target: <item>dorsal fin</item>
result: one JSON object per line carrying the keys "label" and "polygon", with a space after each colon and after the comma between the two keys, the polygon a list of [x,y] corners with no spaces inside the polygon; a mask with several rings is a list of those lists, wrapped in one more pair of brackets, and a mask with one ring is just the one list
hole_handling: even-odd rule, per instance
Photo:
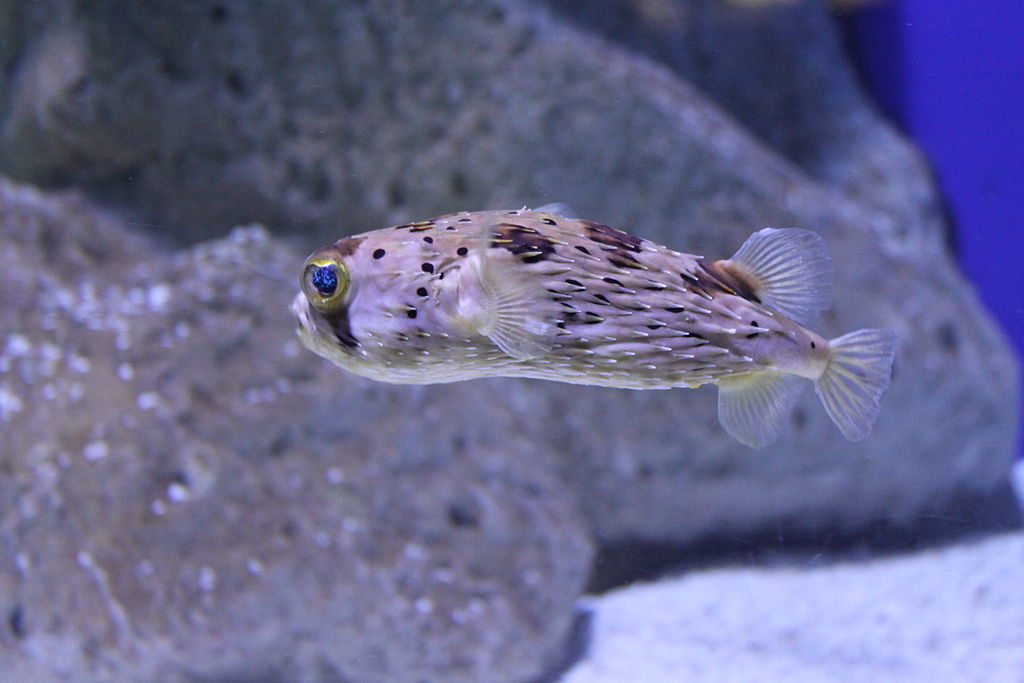
{"label": "dorsal fin", "polygon": [[731,259],[722,263],[734,277],[740,278],[761,302],[800,322],[805,322],[815,314],[830,307],[834,272],[824,241],[818,234],[808,230],[765,228],[751,235]]}

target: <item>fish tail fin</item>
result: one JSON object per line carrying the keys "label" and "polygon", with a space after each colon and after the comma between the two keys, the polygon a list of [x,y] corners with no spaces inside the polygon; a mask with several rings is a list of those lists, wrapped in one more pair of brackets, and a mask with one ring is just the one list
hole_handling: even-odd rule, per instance
{"label": "fish tail fin", "polygon": [[742,443],[755,448],[767,446],[777,438],[782,422],[789,413],[804,388],[802,377],[782,372],[768,370],[719,380],[718,414],[720,422],[729,434]]}
{"label": "fish tail fin", "polygon": [[823,238],[815,232],[801,229],[781,229],[765,228],[751,235],[731,259],[725,262],[733,274],[740,277],[760,301],[798,322],[805,322],[815,314],[830,307],[831,303],[834,270]]}
{"label": "fish tail fin", "polygon": [[871,329],[862,329],[847,334],[830,341],[830,354],[826,367],[815,383],[815,390],[830,417],[848,440],[858,441],[867,437],[880,410],[879,399],[890,383],[891,371],[895,348],[895,335],[891,330]]}

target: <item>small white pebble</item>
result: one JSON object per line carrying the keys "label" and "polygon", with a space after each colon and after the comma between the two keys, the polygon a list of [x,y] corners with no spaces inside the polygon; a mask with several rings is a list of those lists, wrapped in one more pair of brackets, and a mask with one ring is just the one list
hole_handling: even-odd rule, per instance
{"label": "small white pebble", "polygon": [[209,591],[213,590],[216,584],[216,573],[210,566],[204,566],[199,569],[198,578],[198,584],[200,589],[204,591]]}
{"label": "small white pebble", "polygon": [[8,337],[5,349],[5,353],[13,357],[19,357],[27,355],[31,350],[32,346],[28,339],[24,336],[20,334],[15,334]]}
{"label": "small white pebble", "polygon": [[31,560],[28,554],[23,552],[21,552],[16,554],[15,561],[19,571],[23,574],[27,574],[31,568]]}
{"label": "small white pebble", "polygon": [[88,443],[83,450],[83,455],[87,461],[95,461],[106,457],[110,453],[108,442],[101,440]]}
{"label": "small white pebble", "polygon": [[6,383],[0,386],[0,419],[5,421],[12,415],[19,412],[23,409],[24,405],[20,398],[10,390]]}
{"label": "small white pebble", "polygon": [[167,488],[167,496],[168,500],[175,503],[179,503],[187,501],[191,496],[191,492],[186,486],[179,482],[173,482]]}
{"label": "small white pebble", "polygon": [[174,329],[174,333],[176,337],[180,339],[184,339],[188,337],[191,331],[190,326],[186,321],[180,321],[175,324]]}
{"label": "small white pebble", "polygon": [[416,599],[414,603],[415,608],[421,615],[429,615],[433,610],[433,603],[429,598],[421,597]]}
{"label": "small white pebble", "polygon": [[53,400],[57,397],[57,392],[55,386],[51,383],[46,383],[41,389],[41,395],[44,400]]}
{"label": "small white pebble", "polygon": [[74,354],[68,358],[68,366],[75,371],[83,374],[89,372],[91,365],[90,361],[85,357]]}
{"label": "small white pebble", "polygon": [[135,571],[137,576],[147,576],[151,575],[155,572],[155,568],[152,562],[149,559],[145,559],[138,563]]}
{"label": "small white pebble", "polygon": [[76,556],[77,563],[84,568],[88,568],[93,566],[93,559],[90,554],[84,551],[79,551]]}
{"label": "small white pebble", "polygon": [[331,467],[326,470],[326,479],[329,484],[333,485],[337,485],[343,482],[344,478],[343,471],[337,467]]}
{"label": "small white pebble", "polygon": [[160,402],[159,396],[154,392],[143,392],[137,396],[136,402],[139,409],[144,410],[150,410],[156,408]]}
{"label": "small white pebble", "polygon": [[347,517],[342,519],[341,524],[343,530],[350,533],[356,532],[361,530],[363,525],[358,519]]}
{"label": "small white pebble", "polygon": [[426,558],[427,554],[423,547],[417,544],[409,543],[404,548],[404,554],[408,559],[415,560],[422,560]]}
{"label": "small white pebble", "polygon": [[151,311],[160,311],[165,308],[171,297],[171,288],[166,284],[161,283],[153,286],[148,289],[146,293],[147,303]]}
{"label": "small white pebble", "polygon": [[43,342],[40,348],[40,357],[47,361],[56,362],[62,359],[63,355],[60,348],[55,344],[48,342]]}
{"label": "small white pebble", "polygon": [[157,499],[152,501],[150,507],[151,512],[155,515],[161,516],[167,513],[167,504],[163,500]]}
{"label": "small white pebble", "polygon": [[117,368],[117,375],[119,379],[127,382],[134,378],[134,367],[129,363],[121,363]]}
{"label": "small white pebble", "polygon": [[246,566],[249,572],[254,575],[259,575],[263,574],[264,570],[263,564],[258,559],[254,558],[249,558],[246,563]]}
{"label": "small white pebble", "polygon": [[301,349],[298,343],[293,340],[287,340],[282,346],[282,353],[287,357],[294,357],[298,355]]}

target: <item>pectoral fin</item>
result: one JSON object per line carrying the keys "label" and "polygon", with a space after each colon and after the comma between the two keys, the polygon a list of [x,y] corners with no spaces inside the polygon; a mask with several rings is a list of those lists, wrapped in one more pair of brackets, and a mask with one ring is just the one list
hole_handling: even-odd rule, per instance
{"label": "pectoral fin", "polygon": [[504,250],[488,250],[485,245],[467,258],[459,281],[458,314],[464,326],[475,333],[488,337],[505,353],[514,358],[525,360],[544,356],[552,349],[554,334],[554,313],[551,299],[541,284],[514,255]]}

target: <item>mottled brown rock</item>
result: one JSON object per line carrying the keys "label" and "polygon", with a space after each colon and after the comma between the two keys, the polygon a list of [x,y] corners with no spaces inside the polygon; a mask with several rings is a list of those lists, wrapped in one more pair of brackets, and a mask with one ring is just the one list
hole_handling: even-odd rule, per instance
{"label": "mottled brown rock", "polygon": [[329,373],[320,360],[298,348],[287,309],[300,257],[258,228],[237,229],[228,239],[165,256],[78,200],[54,200],[4,182],[0,187],[0,418],[3,430],[0,488],[0,617],[0,669],[19,680],[465,680],[526,680],[558,658],[591,562],[591,543],[574,499],[555,477],[548,459],[521,436],[507,431],[499,441],[485,415],[508,410],[507,402],[483,384],[469,388],[461,414],[477,418],[478,428],[452,427],[456,413],[438,388],[399,392]]}

